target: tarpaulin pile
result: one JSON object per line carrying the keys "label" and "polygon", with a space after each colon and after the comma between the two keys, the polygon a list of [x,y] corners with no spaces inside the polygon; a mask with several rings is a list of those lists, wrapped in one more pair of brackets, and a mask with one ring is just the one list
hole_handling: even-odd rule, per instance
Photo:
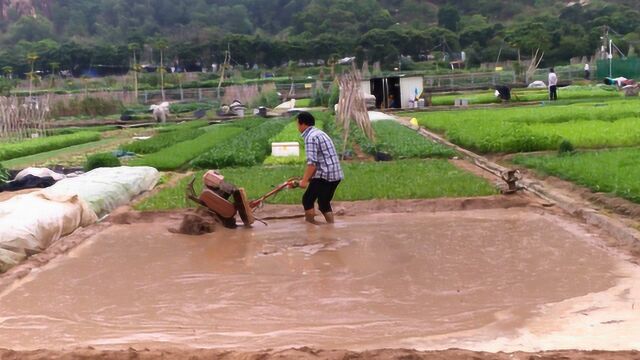
{"label": "tarpaulin pile", "polygon": [[51,187],[27,194],[19,195],[0,203],[0,274],[31,255],[42,251],[63,236],[70,234],[78,228],[90,225],[119,206],[129,203],[133,197],[154,187],[159,179],[159,171],[150,167],[118,167],[114,168],[99,168],[76,177],[61,180]]}

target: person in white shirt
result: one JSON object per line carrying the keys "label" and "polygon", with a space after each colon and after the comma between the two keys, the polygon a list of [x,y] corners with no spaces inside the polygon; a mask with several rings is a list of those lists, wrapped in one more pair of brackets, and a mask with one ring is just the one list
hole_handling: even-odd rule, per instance
{"label": "person in white shirt", "polygon": [[584,70],[584,79],[586,80],[590,80],[590,67],[588,63],[585,63]]}
{"label": "person in white shirt", "polygon": [[549,98],[552,102],[553,101],[557,100],[557,76],[553,68],[550,68],[548,77],[549,93]]}

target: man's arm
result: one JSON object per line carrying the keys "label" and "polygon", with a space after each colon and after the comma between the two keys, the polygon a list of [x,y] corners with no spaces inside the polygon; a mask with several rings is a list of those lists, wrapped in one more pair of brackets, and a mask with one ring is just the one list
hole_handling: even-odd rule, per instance
{"label": "man's arm", "polygon": [[308,185],[310,180],[315,173],[316,171],[316,165],[312,164],[307,164],[303,177],[299,184],[301,188],[306,188]]}
{"label": "man's arm", "polygon": [[316,171],[317,167],[316,165],[318,161],[317,155],[318,149],[318,144],[316,138],[311,138],[305,140],[305,149],[307,160],[307,166],[304,173],[303,177],[300,183],[300,188],[305,188],[308,186],[309,182]]}

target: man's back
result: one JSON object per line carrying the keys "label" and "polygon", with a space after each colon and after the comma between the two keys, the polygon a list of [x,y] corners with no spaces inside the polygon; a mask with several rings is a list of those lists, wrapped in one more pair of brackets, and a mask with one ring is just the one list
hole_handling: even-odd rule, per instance
{"label": "man's back", "polygon": [[315,165],[317,168],[314,178],[321,178],[330,181],[336,181],[341,180],[344,176],[339,161],[336,149],[330,137],[322,131],[314,127],[309,127],[302,135],[304,139],[307,158],[307,163]]}
{"label": "man's back", "polygon": [[550,74],[549,72],[548,80],[549,86],[556,86],[557,84],[557,77],[556,73],[552,72]]}

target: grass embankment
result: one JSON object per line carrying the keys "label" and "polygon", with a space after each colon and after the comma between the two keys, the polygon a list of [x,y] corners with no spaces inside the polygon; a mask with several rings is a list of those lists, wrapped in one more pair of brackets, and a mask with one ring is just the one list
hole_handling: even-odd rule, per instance
{"label": "grass embankment", "polygon": [[[335,200],[342,201],[381,199],[422,199],[444,197],[461,197],[491,195],[497,193],[496,189],[482,179],[458,169],[445,160],[434,159],[432,160],[409,160],[375,163],[349,163],[343,164],[345,179],[336,192]],[[223,169],[221,172],[229,182],[246,189],[250,198],[257,198],[291,177],[301,176],[304,169],[300,164],[296,166],[287,166],[236,168]],[[164,189],[155,196],[135,206],[139,210],[163,210],[193,207],[193,203],[187,203],[184,195],[185,187],[190,179],[184,179],[174,187]],[[289,204],[299,204],[303,190],[285,190],[269,200],[270,203]],[[202,171],[196,174],[196,189],[201,189]]]}
{"label": "grass embankment", "polygon": [[613,150],[585,152],[568,155],[531,156],[521,155],[515,157],[513,161],[517,164],[523,165],[538,170],[544,174],[556,176],[563,179],[568,180],[597,192],[610,193],[637,203],[640,203],[640,153],[640,149],[636,148],[629,149],[617,149]]}
{"label": "grass embankment", "polygon": [[18,158],[76,145],[100,140],[101,136],[98,132],[79,132],[71,134],[53,136],[41,138],[31,139],[19,142],[0,144],[0,161]]}
{"label": "grass embankment", "polygon": [[[558,96],[560,100],[593,99],[597,99],[618,98],[622,96],[615,87],[609,86],[566,86],[558,89]],[[436,106],[441,105],[453,106],[455,99],[468,99],[470,104],[480,104],[499,103],[502,101],[494,96],[494,90],[487,91],[454,93],[452,94],[436,95],[432,97],[432,105]],[[512,102],[548,101],[549,97],[547,89],[512,89]]]}
{"label": "grass embankment", "polygon": [[562,139],[568,139],[576,148],[592,148],[640,145],[640,108],[636,100],[624,100],[605,103],[587,103],[564,106],[534,106],[519,108],[495,109],[485,109],[407,114],[417,118],[421,126],[443,133],[451,141],[463,147],[483,153],[510,153],[557,149],[558,145]]}

